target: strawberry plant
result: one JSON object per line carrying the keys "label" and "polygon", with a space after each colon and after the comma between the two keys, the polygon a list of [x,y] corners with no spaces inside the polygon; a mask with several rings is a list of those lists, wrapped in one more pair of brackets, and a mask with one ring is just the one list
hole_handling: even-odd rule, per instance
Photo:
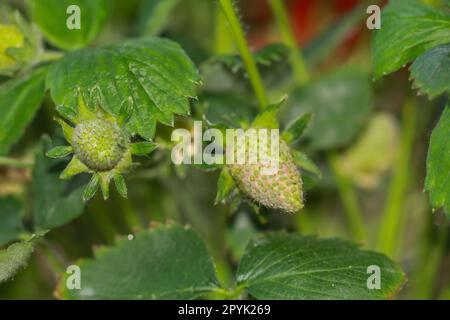
{"label": "strawberry plant", "polygon": [[[450,215],[450,109],[448,98],[450,82],[450,8],[447,1],[391,0],[382,8],[380,30],[366,29],[367,2],[267,0],[262,8],[259,1],[203,0],[108,1],[104,0],[26,0],[0,4],[0,298],[117,299],[369,299],[448,298],[450,275],[445,266],[449,259],[448,222]],[[307,27],[297,17],[318,19],[301,37],[294,26]]]}

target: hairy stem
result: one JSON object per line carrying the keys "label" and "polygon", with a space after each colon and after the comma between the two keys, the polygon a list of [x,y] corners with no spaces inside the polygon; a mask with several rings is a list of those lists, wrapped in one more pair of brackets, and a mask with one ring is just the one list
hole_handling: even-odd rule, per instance
{"label": "hairy stem", "polygon": [[229,32],[227,20],[223,12],[219,6],[217,6],[215,13],[214,37],[214,53],[218,55],[228,54],[232,53],[234,45],[232,37]]}
{"label": "hairy stem", "polygon": [[416,106],[413,99],[408,99],[403,108],[403,124],[400,149],[393,171],[393,176],[389,185],[385,208],[382,217],[378,238],[378,250],[390,256],[394,256],[397,252],[398,248],[398,239],[402,239],[401,224],[403,219],[405,195],[411,170],[411,159],[413,147],[416,119]]}
{"label": "hairy stem", "polygon": [[354,240],[358,242],[364,242],[366,239],[367,232],[365,227],[362,213],[359,205],[357,196],[351,180],[340,172],[337,156],[333,153],[329,153],[328,158],[328,162],[331,169],[335,178],[340,197],[342,201],[344,207],[347,220]]}
{"label": "hairy stem", "polygon": [[261,76],[254,60],[246,39],[241,25],[234,8],[231,0],[219,0],[220,5],[229,24],[234,38],[238,47],[252,86],[259,103],[261,110],[268,106],[268,100]]}
{"label": "hairy stem", "polygon": [[289,47],[291,51],[290,58],[293,69],[294,79],[297,85],[301,86],[307,83],[310,79],[309,73],[308,73],[301,50],[297,43],[292,27],[290,24],[288,14],[285,6],[282,0],[269,0],[270,5],[282,37],[283,42]]}

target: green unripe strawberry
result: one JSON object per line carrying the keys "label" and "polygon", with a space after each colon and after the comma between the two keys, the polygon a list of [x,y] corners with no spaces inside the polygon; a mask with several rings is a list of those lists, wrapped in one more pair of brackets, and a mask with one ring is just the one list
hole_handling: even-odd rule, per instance
{"label": "green unripe strawberry", "polygon": [[70,145],[66,146],[58,146],[47,152],[47,156],[54,158],[65,157],[73,153],[72,159],[60,176],[64,180],[81,173],[91,173],[92,177],[83,194],[83,199],[88,202],[100,187],[105,200],[109,197],[109,184],[113,180],[118,191],[123,197],[127,197],[127,189],[123,176],[136,166],[132,159],[132,155],[144,155],[149,153],[157,147],[154,143],[145,141],[132,143],[131,137],[126,127],[126,122],[130,116],[128,108],[123,108],[120,115],[116,117],[108,113],[99,105],[92,107],[87,106],[81,94],[78,96],[78,109],[76,113],[72,109],[59,105],[58,110],[62,117],[56,119],[62,127],[64,135]]}
{"label": "green unripe strawberry", "polygon": [[129,138],[125,131],[114,122],[101,119],[93,119],[77,124],[74,130],[72,145],[75,153],[86,166],[95,171],[106,171],[115,168],[122,158],[129,146]]}
{"label": "green unripe strawberry", "polygon": [[237,164],[230,165],[230,171],[240,190],[256,202],[266,207],[285,211],[289,213],[295,213],[303,208],[303,199],[302,182],[300,174],[294,162],[288,146],[281,138],[279,141],[279,158],[278,169],[275,174],[263,174],[264,170],[268,166],[260,162],[255,164],[246,163],[241,165]]}

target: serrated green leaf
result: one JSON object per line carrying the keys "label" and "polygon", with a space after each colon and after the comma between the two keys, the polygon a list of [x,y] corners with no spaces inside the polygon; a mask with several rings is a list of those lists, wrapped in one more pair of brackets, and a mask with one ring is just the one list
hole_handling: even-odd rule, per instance
{"label": "serrated green leaf", "polygon": [[255,108],[247,101],[239,96],[238,94],[223,93],[221,94],[209,94],[202,96],[200,100],[206,105],[206,109],[204,113],[204,116],[209,123],[215,125],[224,125],[230,128],[240,128],[250,123],[255,116]]}
{"label": "serrated green leaf", "polygon": [[[106,21],[108,17],[111,6],[111,1],[107,0],[29,0],[31,15],[43,33],[52,43],[61,48],[66,49],[76,49],[81,48],[92,42],[98,34]],[[80,15],[80,29],[69,29],[68,24],[72,22],[72,18],[75,11],[68,11],[69,7],[73,5],[78,6]]]}
{"label": "serrated green leaf", "polygon": [[203,242],[199,238],[190,228],[186,228],[176,225],[163,226],[159,225],[150,230],[144,230],[136,234],[133,240],[121,239],[115,247],[103,248],[96,252],[96,259],[84,260],[79,262],[82,277],[81,290],[67,290],[65,286],[65,278],[61,282],[59,287],[63,298],[72,299],[193,299],[216,289],[218,285],[215,268]]}
{"label": "serrated green leaf", "polygon": [[158,146],[156,143],[150,142],[136,142],[131,145],[131,151],[133,155],[137,155],[142,156],[150,154],[151,152],[155,150]]}
{"label": "serrated green leaf", "polygon": [[10,148],[23,134],[27,126],[31,121],[39,108],[44,95],[45,89],[44,82],[47,68],[43,67],[35,70],[29,74],[8,81],[0,85],[0,155],[7,154]]}
{"label": "serrated green leaf", "polygon": [[142,2],[142,6],[139,11],[139,25],[140,33],[149,36],[158,35],[168,23],[170,14],[178,4],[181,0],[145,0]]}
{"label": "serrated green leaf", "polygon": [[303,114],[298,118],[290,123],[285,130],[282,135],[283,139],[288,143],[290,143],[294,142],[300,138],[310,122],[313,114],[312,112],[308,112],[304,114]]}
{"label": "serrated green leaf", "polygon": [[217,186],[217,191],[215,200],[215,204],[217,204],[225,200],[230,194],[235,187],[235,183],[233,178],[226,167],[221,172],[218,179]]}
{"label": "serrated green leaf", "polygon": [[289,48],[285,44],[279,43],[273,43],[268,45],[267,45],[254,53],[254,58],[256,63],[265,66],[271,66],[273,63],[287,59],[289,55]]}
{"label": "serrated green leaf", "polygon": [[421,92],[427,94],[431,99],[445,92],[450,92],[450,44],[447,45],[439,46],[432,49],[417,58],[411,67],[411,76],[414,80],[414,84]]}
{"label": "serrated green leaf", "polygon": [[[235,93],[247,94],[251,90],[249,80],[241,59],[240,55],[221,55],[205,61],[200,66],[201,73],[204,80],[204,84],[203,88],[205,92],[226,93],[232,92]],[[285,45],[281,44],[272,44],[252,54],[258,67],[262,78],[267,88],[271,88],[278,87],[289,80],[289,51]]]}
{"label": "serrated green leaf", "polygon": [[372,47],[373,57],[374,77],[378,78],[384,75],[395,71],[404,65],[412,61],[418,56],[430,49],[436,46],[450,42],[450,14],[442,10],[424,4],[418,0],[397,0],[395,1],[390,1],[381,14],[381,21],[382,25],[381,29],[374,32]]}
{"label": "serrated green leaf", "polygon": [[364,73],[354,69],[344,68],[335,71],[310,85],[300,89],[289,99],[289,103],[287,107],[283,109],[282,118],[284,123],[288,123],[293,119],[297,119],[300,115],[310,112],[314,113],[310,124],[303,135],[308,141],[313,148],[322,150],[344,146],[352,141],[364,124],[370,113],[373,107],[373,95],[371,83],[369,77]]}
{"label": "serrated green leaf", "polygon": [[86,49],[67,54],[64,58],[53,65],[49,72],[46,82],[53,98],[58,105],[64,105],[76,111],[79,91],[88,105],[93,106],[99,101],[102,107],[116,117],[120,116],[123,104],[131,99],[133,106],[132,114],[127,126],[131,133],[140,135],[149,141],[154,135],[157,121],[172,126],[174,114],[186,115],[190,113],[189,99],[196,96],[196,85],[201,81],[194,65],[179,45],[169,40],[155,37],[131,40],[105,48],[93,49]]}
{"label": "serrated green leaf", "polygon": [[22,210],[23,212],[22,204],[16,199],[12,197],[6,197],[4,198],[0,198],[0,247],[10,242],[18,239],[21,234],[25,232],[22,222]]}
{"label": "serrated green leaf", "polygon": [[[374,252],[361,250],[353,243],[337,239],[319,239],[296,234],[276,233],[270,233],[251,242],[247,247],[239,265],[237,276],[239,284],[245,286],[253,297],[260,299],[375,299],[392,298],[397,292],[405,281],[405,277],[399,266],[384,255]],[[369,266],[376,266],[380,267],[381,285],[380,289],[369,289],[367,285],[371,273],[367,272]]]}
{"label": "serrated green leaf", "polygon": [[317,176],[319,178],[323,177],[322,176],[321,170],[315,165],[313,161],[309,159],[309,157],[305,154],[299,151],[293,150],[291,150],[291,155],[292,153],[294,163],[300,168],[310,172]]}
{"label": "serrated green leaf", "polygon": [[431,136],[430,144],[427,157],[427,171],[425,183],[425,188],[429,193],[430,200],[432,207],[436,209],[443,208],[448,218],[450,219],[450,152],[450,146],[449,142],[450,132],[450,105],[447,105],[438,123]]}
{"label": "serrated green leaf", "polygon": [[[202,88],[206,93],[216,93],[225,96],[232,91],[234,95],[238,94],[243,95],[247,93],[249,87],[248,80],[243,77],[241,73],[237,74],[233,72],[223,64],[217,63],[211,59],[204,62],[200,65],[200,71],[204,84]],[[201,98],[200,101],[204,101]]]}
{"label": "serrated green leaf", "polygon": [[32,203],[33,220],[35,229],[40,230],[52,229],[67,223],[77,217],[83,212],[84,204],[81,197],[83,190],[82,180],[78,179],[69,182],[59,179],[59,174],[66,162],[60,159],[50,159],[45,154],[52,146],[48,137],[42,138],[42,145],[41,149],[36,156],[35,165],[32,174],[32,190],[33,194]]}
{"label": "serrated green leaf", "polygon": [[35,244],[38,239],[42,237],[43,233],[35,235],[30,239],[12,244],[6,249],[0,251],[0,284],[10,279],[16,275],[19,271],[27,266],[30,257],[34,250]]}
{"label": "serrated green leaf", "polygon": [[73,148],[70,146],[58,146],[53,148],[46,153],[46,156],[52,158],[58,158],[65,157],[72,153],[73,152]]}
{"label": "serrated green leaf", "polygon": [[[279,43],[273,43],[275,44],[270,44],[255,52],[253,55],[254,60],[257,65],[266,66],[270,66],[274,63],[286,60],[289,55],[289,51],[288,47],[283,44]],[[213,63],[219,63],[224,65],[232,71],[236,73],[245,69],[242,59],[240,55],[223,55],[212,58]]]}

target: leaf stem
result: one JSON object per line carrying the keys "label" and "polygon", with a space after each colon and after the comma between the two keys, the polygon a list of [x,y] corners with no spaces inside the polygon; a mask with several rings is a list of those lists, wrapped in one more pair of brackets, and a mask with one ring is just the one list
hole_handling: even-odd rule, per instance
{"label": "leaf stem", "polygon": [[0,166],[6,166],[20,168],[32,168],[33,166],[33,162],[20,159],[11,158],[7,157],[0,157]]}
{"label": "leaf stem", "polygon": [[259,103],[261,110],[268,106],[268,100],[261,76],[255,62],[246,39],[240,22],[238,18],[232,3],[232,0],[219,0],[220,5],[229,24],[242,58],[252,86]]}
{"label": "leaf stem", "polygon": [[[301,49],[297,43],[293,29],[290,23],[286,8],[282,0],[269,0],[269,5],[270,5],[281,35],[283,41],[290,50],[290,64],[292,65],[293,73],[293,79],[296,86],[303,86],[309,82],[310,78]],[[302,214],[297,220],[299,229],[304,233],[312,233],[316,231],[315,225],[307,214]]]}
{"label": "leaf stem", "polygon": [[129,230],[130,231],[136,230],[135,229],[135,228],[143,226],[139,215],[134,209],[132,205],[122,197],[120,196],[116,196],[116,199],[118,203],[118,205],[122,213]]}
{"label": "leaf stem", "polygon": [[39,63],[46,62],[50,62],[55,61],[61,59],[64,55],[64,53],[63,52],[55,51],[45,51],[39,55],[39,59],[38,61]]}
{"label": "leaf stem", "polygon": [[53,281],[57,281],[59,275],[63,273],[65,269],[65,267],[64,263],[60,260],[59,256],[55,252],[48,244],[49,243],[44,243],[44,245],[37,248],[38,252],[40,252],[48,265],[47,266],[49,267],[52,274]]}
{"label": "leaf stem", "polygon": [[416,120],[417,116],[417,109],[414,101],[411,97],[405,103],[403,107],[403,124],[400,149],[393,171],[393,176],[389,185],[385,208],[383,213],[379,231],[377,249],[390,256],[394,256],[397,252],[398,248],[398,239],[402,238],[401,231],[401,223],[403,219],[405,195],[411,170],[411,158],[413,147]]}
{"label": "leaf stem", "polygon": [[294,79],[297,85],[300,86],[304,85],[309,82],[310,78],[301,50],[297,43],[294,32],[290,23],[288,14],[285,6],[281,0],[269,0],[270,5],[282,37],[283,42],[290,48],[291,52],[290,57],[294,75]]}
{"label": "leaf stem", "polygon": [[[426,242],[420,267],[417,271],[417,283],[414,299],[433,299],[433,291],[435,283],[442,260],[445,255],[445,251],[448,238],[448,224],[444,223],[440,228],[438,238],[433,241],[429,238]],[[432,232],[437,229],[432,228]]]}
{"label": "leaf stem", "polygon": [[114,244],[115,237],[119,232],[116,226],[111,219],[111,216],[108,209],[103,201],[100,201],[95,204],[95,207],[91,205],[87,207],[87,214],[89,221],[93,226],[99,233],[103,238],[106,243],[110,244]]}
{"label": "leaf stem", "polygon": [[235,300],[240,298],[242,294],[242,291],[246,288],[246,284],[241,284],[232,289],[218,288],[213,292],[218,295],[219,298],[221,298],[229,300]]}
{"label": "leaf stem", "polygon": [[299,231],[303,234],[310,234],[312,235],[317,234],[317,228],[316,224],[311,217],[313,212],[312,212],[305,207],[300,214],[297,214],[295,218],[297,230]]}
{"label": "leaf stem", "polygon": [[339,167],[337,155],[334,153],[328,153],[328,162],[335,178],[340,197],[344,207],[347,220],[354,240],[358,242],[365,242],[366,240],[367,231],[365,227],[362,213],[359,205],[357,196],[352,182],[349,178],[342,174]]}
{"label": "leaf stem", "polygon": [[227,20],[221,8],[217,6],[215,12],[214,38],[214,53],[218,55],[228,54],[232,53],[234,47],[233,44],[233,39],[229,32],[228,27]]}
{"label": "leaf stem", "polygon": [[52,257],[52,260],[54,260],[54,265],[58,265],[58,266],[57,270],[60,271],[64,269],[67,264],[67,260],[65,256],[63,256],[63,253],[58,251],[53,245],[51,242],[44,238],[42,238],[41,241],[42,242],[46,249]]}

